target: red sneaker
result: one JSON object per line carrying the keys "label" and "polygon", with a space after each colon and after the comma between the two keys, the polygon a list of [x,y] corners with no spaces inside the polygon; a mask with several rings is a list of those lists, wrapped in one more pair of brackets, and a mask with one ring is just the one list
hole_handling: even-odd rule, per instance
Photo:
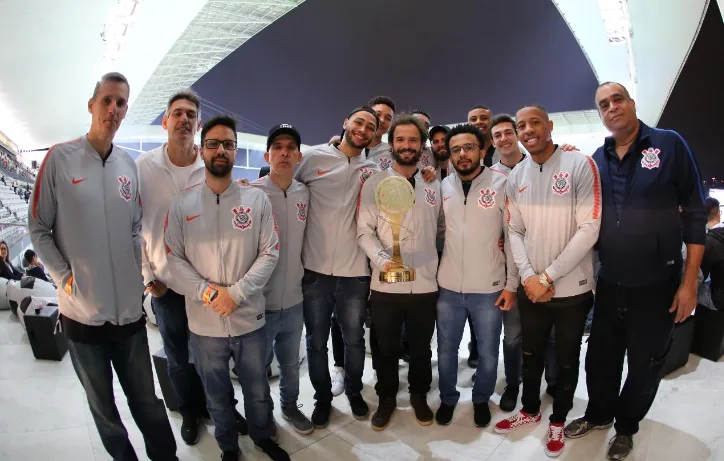
{"label": "red sneaker", "polygon": [[546,440],[545,452],[548,457],[558,457],[563,451],[565,447],[564,434],[564,424],[560,423],[550,423],[548,434]]}
{"label": "red sneaker", "polygon": [[494,432],[501,434],[506,434],[514,430],[527,425],[537,425],[541,420],[541,412],[534,416],[527,413],[522,410],[521,411],[506,419],[502,420],[495,424],[494,429],[493,427]]}

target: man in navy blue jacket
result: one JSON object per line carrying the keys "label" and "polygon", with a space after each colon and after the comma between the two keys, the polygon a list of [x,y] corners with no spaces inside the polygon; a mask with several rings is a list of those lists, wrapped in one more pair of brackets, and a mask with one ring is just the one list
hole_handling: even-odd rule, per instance
{"label": "man in navy blue jacket", "polygon": [[[613,134],[593,156],[601,175],[603,209],[601,230],[597,246],[601,263],[596,295],[596,305],[586,361],[587,382],[589,401],[585,416],[570,423],[564,431],[568,438],[580,438],[595,429],[607,429],[615,422],[616,435],[609,446],[608,459],[622,460],[633,450],[633,436],[654,401],[662,375],[662,369],[671,341],[674,325],[687,319],[696,305],[697,273],[703,256],[706,230],[706,218],[703,193],[697,165],[686,143],[677,132],[649,127],[637,119],[635,102],[621,84],[607,82],[599,86],[594,98],[605,127]],[[628,353],[628,377],[619,395],[624,354]],[[688,255],[682,280],[682,239],[686,246]]]}

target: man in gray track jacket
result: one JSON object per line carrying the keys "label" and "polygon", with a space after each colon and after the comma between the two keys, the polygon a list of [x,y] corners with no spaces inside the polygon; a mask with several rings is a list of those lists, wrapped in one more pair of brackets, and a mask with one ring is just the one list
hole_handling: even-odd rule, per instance
{"label": "man in gray track jacket", "polygon": [[303,324],[303,307],[302,280],[304,273],[301,257],[309,206],[309,191],[306,186],[293,179],[294,170],[300,159],[301,136],[295,128],[287,123],[272,127],[269,133],[265,158],[270,165],[270,173],[250,184],[265,192],[270,199],[278,227],[280,249],[278,262],[270,279],[264,288],[266,325],[267,368],[276,354],[280,372],[280,401],[283,418],[290,421],[296,431],[302,434],[310,434],[314,429],[312,423],[297,407],[299,392],[299,350]]}
{"label": "man in gray track jacket", "polygon": [[68,348],[74,368],[86,393],[91,412],[104,447],[114,460],[137,459],[115,404],[111,369],[112,365],[126,394],[131,413],[144,438],[148,457],[153,461],[176,460],[176,445],[163,404],[155,394],[145,322],[142,312],[143,284],[141,274],[141,225],[142,213],[135,165],[131,156],[111,143],[128,109],[129,85],[125,77],[117,73],[108,73],[98,82],[88,105],[92,120],[88,134],[74,141],[53,146],[46,154],[38,174],[28,219],[32,243],[53,279],[58,283],[59,322],[68,341]]}
{"label": "man in gray track jacket", "polygon": [[[379,406],[372,418],[372,428],[379,431],[387,426],[395,409],[399,383],[398,368],[401,330],[404,323],[409,343],[410,369],[408,377],[412,405],[418,422],[422,425],[432,424],[433,415],[426,401],[432,379],[430,343],[435,326],[437,293],[436,277],[438,262],[436,242],[444,227],[439,181],[426,184],[416,167],[427,138],[427,132],[418,119],[408,115],[396,118],[391,125],[389,136],[394,160],[392,167],[371,177],[362,188],[361,201],[357,223],[359,245],[370,259],[372,268],[371,295],[372,326],[375,330],[378,345],[376,361],[378,382],[375,387],[380,400]],[[380,272],[389,270],[392,259],[393,235],[389,219],[376,204],[376,187],[384,180],[391,177],[404,178],[410,182],[415,192],[415,204],[404,214],[399,237],[400,253],[404,263],[416,271],[416,280],[407,282],[388,283],[380,281]]]}
{"label": "man in gray track jacket", "polygon": [[289,460],[288,454],[272,440],[276,436],[266,366],[265,304],[263,290],[275,267],[279,256],[279,245],[271,202],[263,191],[232,182],[231,173],[236,154],[236,125],[233,119],[219,115],[207,121],[201,132],[202,154],[206,169],[205,182],[187,189],[175,197],[169,212],[166,234],[169,267],[184,295],[189,327],[191,347],[197,369],[204,385],[209,412],[216,426],[215,435],[225,461],[237,460],[240,456],[228,361],[233,358],[237,375],[242,388],[250,435],[256,446],[275,460]]}
{"label": "man in gray track jacket", "polygon": [[509,231],[510,243],[523,286],[518,292],[523,341],[523,410],[495,425],[495,432],[505,433],[527,424],[537,424],[541,421],[539,389],[544,365],[544,355],[551,328],[555,327],[555,337],[558,367],[556,392],[545,449],[548,456],[558,456],[564,449],[563,425],[573,404],[573,398],[578,379],[580,346],[586,317],[593,303],[593,270],[592,249],[598,238],[601,219],[601,184],[597,167],[593,159],[576,152],[564,152],[551,141],[552,124],[545,109],[539,106],[525,106],[516,113],[516,122],[521,141],[530,154],[509,175],[507,188]]}

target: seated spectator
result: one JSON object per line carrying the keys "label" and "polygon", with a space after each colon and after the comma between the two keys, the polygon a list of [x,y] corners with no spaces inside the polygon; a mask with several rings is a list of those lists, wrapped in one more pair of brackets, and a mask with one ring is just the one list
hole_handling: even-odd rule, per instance
{"label": "seated spectator", "polygon": [[724,224],[721,223],[721,218],[720,203],[715,199],[710,197],[705,200],[708,221],[707,225],[708,231],[706,239],[705,252],[702,260],[701,269],[705,278],[710,278],[710,283],[711,299],[714,306],[717,310],[724,310]]}
{"label": "seated spectator", "polygon": [[26,275],[30,276],[49,282],[44,270],[44,266],[38,260],[37,254],[33,250],[29,249],[24,253],[24,258],[27,264]]}
{"label": "seated spectator", "polygon": [[0,278],[4,278],[10,280],[21,280],[23,276],[22,272],[18,271],[12,264],[10,260],[9,251],[9,247],[5,241],[0,241],[0,259],[2,259],[2,262],[0,262]]}

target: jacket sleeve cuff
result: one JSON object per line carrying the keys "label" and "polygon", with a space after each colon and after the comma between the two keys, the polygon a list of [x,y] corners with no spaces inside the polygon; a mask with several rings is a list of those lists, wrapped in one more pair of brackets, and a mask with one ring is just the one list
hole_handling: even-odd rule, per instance
{"label": "jacket sleeve cuff", "polygon": [[682,235],[684,243],[686,244],[705,245],[706,241],[706,222],[700,223],[693,219],[693,222],[689,222],[688,225],[683,226],[682,231]]}
{"label": "jacket sleeve cuff", "polygon": [[527,266],[522,270],[520,275],[521,275],[520,279],[522,283],[530,277],[535,276],[537,275],[535,271],[533,270],[531,266]]}
{"label": "jacket sleeve cuff", "polygon": [[545,271],[545,272],[550,278],[553,282],[560,278],[561,275],[559,273],[554,267],[555,266],[551,265]]}
{"label": "jacket sleeve cuff", "polygon": [[512,278],[514,279],[509,279],[507,280],[505,289],[508,291],[512,292],[516,292],[519,287],[521,281],[517,278]]}
{"label": "jacket sleeve cuff", "polygon": [[152,271],[148,268],[142,267],[142,273],[144,286],[151,282],[155,280],[155,277]]}
{"label": "jacket sleeve cuff", "polygon": [[241,284],[235,284],[227,289],[227,290],[229,294],[236,303],[238,305],[240,305],[245,298],[245,296],[243,295],[241,287],[239,285]]}

